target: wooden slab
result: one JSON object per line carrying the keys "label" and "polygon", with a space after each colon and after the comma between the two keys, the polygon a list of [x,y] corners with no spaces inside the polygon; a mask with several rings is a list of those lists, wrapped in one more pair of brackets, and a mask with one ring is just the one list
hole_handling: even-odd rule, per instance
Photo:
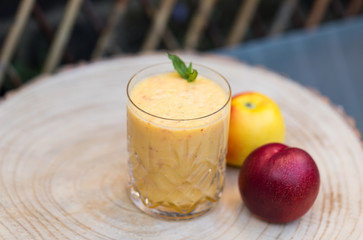
{"label": "wooden slab", "polygon": [[286,144],[306,149],[316,161],[321,173],[321,188],[317,199],[311,210],[299,220],[283,225],[268,224],[254,217],[241,201],[237,187],[238,169],[228,168],[224,194],[218,205],[204,216],[188,221],[168,221],[152,218],[142,213],[132,205],[125,192],[127,159],[126,144],[125,86],[128,80],[135,72],[148,65],[168,60],[165,54],[133,56],[99,62],[60,72],[54,76],[44,77],[14,94],[0,103],[0,239],[233,239],[361,239],[363,232],[363,152],[361,144],[353,129],[331,105],[309,90],[281,76],[264,69],[251,67],[230,59],[213,56],[182,55],[185,60],[196,62],[212,67],[224,75],[230,82],[234,93],[245,91],[259,91],[271,97],[279,104],[285,118],[287,131]]}

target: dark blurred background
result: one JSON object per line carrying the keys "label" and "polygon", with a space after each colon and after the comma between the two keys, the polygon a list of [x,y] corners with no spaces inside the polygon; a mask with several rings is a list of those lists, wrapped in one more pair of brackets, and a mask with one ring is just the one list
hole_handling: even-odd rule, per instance
{"label": "dark blurred background", "polygon": [[[62,0],[37,0],[11,60],[11,70],[6,73],[5,79],[0,91],[0,95],[20,85],[40,73],[56,31],[62,19],[68,1]],[[89,61],[98,39],[115,4],[115,0],[84,0],[81,7],[60,64],[63,64],[78,62],[82,60]],[[116,31],[109,45],[102,55],[107,56],[118,54],[135,53],[139,52],[152,22],[152,11],[158,8],[161,1],[151,0],[135,0],[126,2],[126,7],[117,23]],[[237,16],[239,7],[244,2],[240,0],[225,0],[216,2],[196,50],[203,51],[219,48],[224,46],[228,34]],[[175,3],[166,27],[172,36],[169,41],[161,41],[156,49],[182,49],[187,29],[200,1],[196,0],[180,0]],[[261,0],[243,39],[243,43],[269,36],[272,25],[284,2],[280,0]],[[301,29],[306,26],[306,21],[313,8],[314,0],[300,0],[295,6],[285,28],[284,33],[294,30]],[[15,15],[21,1],[17,0],[0,0],[0,45],[1,47],[11,25],[14,21]],[[337,20],[348,17],[347,11],[351,1],[337,0],[332,0],[324,11],[324,15],[319,24]],[[363,9],[360,9],[357,14],[361,14]]]}

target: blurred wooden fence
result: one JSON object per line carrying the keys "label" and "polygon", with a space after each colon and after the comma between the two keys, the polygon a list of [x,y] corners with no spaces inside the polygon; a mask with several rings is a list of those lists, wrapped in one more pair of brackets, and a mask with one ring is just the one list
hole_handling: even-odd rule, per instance
{"label": "blurred wooden fence", "polygon": [[[228,29],[218,29],[213,13],[223,1],[207,0],[191,1],[196,7],[189,17],[189,24],[185,31],[184,39],[180,40],[170,28],[170,16],[181,1],[173,0],[162,0],[156,1],[138,0],[143,8],[146,17],[150,19],[150,24],[142,44],[140,44],[138,51],[151,51],[160,49],[177,50],[185,49],[192,50],[199,50],[203,38],[210,38],[215,47],[231,46],[242,43],[249,31],[257,31],[259,37],[280,35],[287,30],[291,21],[298,21],[300,26],[314,30],[323,20],[325,15],[330,11],[335,11],[341,18],[354,17],[362,12],[363,0],[340,1],[336,0],[320,0],[312,1],[307,12],[302,11],[302,0],[281,0],[268,23],[261,23],[261,15],[258,9],[270,0],[247,0],[235,1],[236,15],[227,15],[223,17],[231,19],[231,23]],[[23,79],[12,63],[13,57],[23,33],[30,19],[36,22],[49,43],[49,47],[39,73],[51,73],[63,62],[67,63],[72,62],[72,53],[66,48],[77,20],[82,12],[93,29],[97,32],[98,38],[91,52],[89,61],[103,57],[106,51],[116,44],[113,40],[118,25],[127,11],[131,1],[125,0],[113,0],[113,6],[107,17],[106,21],[102,22],[97,15],[97,10],[91,0],[69,0],[65,2],[66,6],[57,28],[51,26],[38,2],[34,0],[21,0],[11,25],[0,47],[0,90],[4,84],[4,80],[9,81],[12,87],[18,87],[28,79]],[[206,28],[210,29],[207,37]]]}

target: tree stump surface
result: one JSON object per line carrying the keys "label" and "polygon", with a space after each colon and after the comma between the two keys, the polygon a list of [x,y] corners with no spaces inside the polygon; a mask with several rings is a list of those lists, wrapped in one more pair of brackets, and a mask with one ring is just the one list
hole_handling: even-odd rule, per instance
{"label": "tree stump surface", "polygon": [[135,56],[129,56],[87,64],[62,71],[52,76],[45,76],[12,94],[0,103],[0,239],[194,239],[363,239],[363,149],[355,128],[329,102],[310,90],[282,76],[259,67],[252,67],[228,58],[211,55],[180,54],[184,60],[209,66],[222,74],[229,80],[234,94],[245,91],[259,91],[276,101],[284,116],[286,127],[286,144],[304,149],[314,158],[320,170],[321,180],[320,192],[312,208],[302,218],[287,224],[269,224],[252,215],[242,202],[237,185],[238,169],[227,167],[225,188],[222,198],[216,207],[201,217],[185,221],[167,221],[145,215],[132,204],[126,193],[127,169],[126,130],[126,84],[133,74],[148,65],[168,61],[165,53]]}

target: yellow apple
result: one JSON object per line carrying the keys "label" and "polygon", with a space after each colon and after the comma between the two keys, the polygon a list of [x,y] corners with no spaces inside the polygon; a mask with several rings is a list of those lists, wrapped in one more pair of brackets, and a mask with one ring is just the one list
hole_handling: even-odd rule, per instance
{"label": "yellow apple", "polygon": [[285,136],[285,129],[283,117],[277,104],[272,100],[263,94],[255,92],[246,92],[235,95],[232,99],[231,106],[230,124],[227,157],[227,164],[238,167],[240,167],[248,155],[257,148],[267,143],[276,142],[283,143]]}

